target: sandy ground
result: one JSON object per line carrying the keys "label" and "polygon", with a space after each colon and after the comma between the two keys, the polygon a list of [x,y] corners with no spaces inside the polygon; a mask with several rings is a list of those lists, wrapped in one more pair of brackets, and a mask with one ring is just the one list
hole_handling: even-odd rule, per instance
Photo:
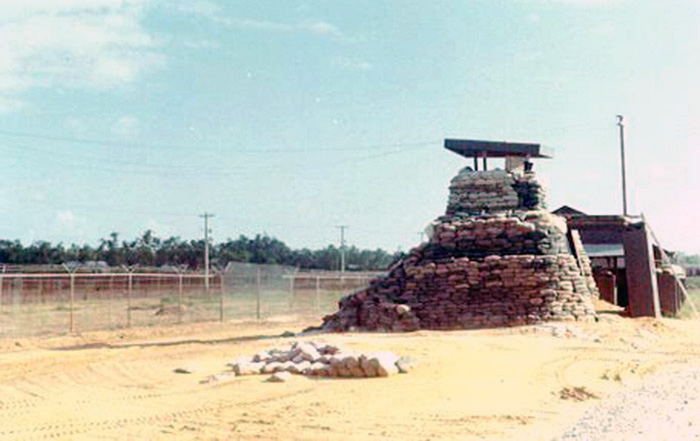
{"label": "sandy ground", "polygon": [[[700,360],[700,322],[685,320],[626,319],[605,310],[598,323],[580,324],[574,323],[492,330],[395,334],[324,334],[302,337],[281,337],[285,330],[297,331],[310,324],[281,319],[262,323],[231,322],[91,333],[75,336],[0,340],[0,439],[158,439],[213,440],[282,439],[325,440],[370,439],[548,440],[560,435],[588,409],[623,390],[639,387],[648,375]],[[322,341],[361,351],[390,351],[416,359],[419,365],[409,374],[369,379],[314,379],[297,376],[285,384],[268,383],[265,376],[233,377],[227,380],[204,382],[209,376],[226,371],[226,362],[265,349],[288,346],[294,340]],[[177,374],[174,369],[185,366],[194,370],[193,374]]]}

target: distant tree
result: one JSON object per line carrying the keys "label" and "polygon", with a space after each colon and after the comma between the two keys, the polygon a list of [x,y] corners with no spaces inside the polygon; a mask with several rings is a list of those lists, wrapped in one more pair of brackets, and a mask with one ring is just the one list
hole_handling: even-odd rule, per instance
{"label": "distant tree", "polygon": [[691,255],[681,252],[677,252],[674,258],[675,263],[682,265],[691,266],[700,266],[700,254],[695,254]]}
{"label": "distant tree", "polygon": [[[73,261],[85,262],[92,261],[104,261],[111,266],[138,264],[144,266],[185,265],[192,269],[201,268],[203,264],[204,243],[202,239],[185,241],[176,236],[163,240],[157,237],[152,230],[146,230],[138,237],[130,241],[125,240],[120,242],[118,232],[112,232],[107,238],[102,238],[95,249],[86,244],[80,245],[73,244],[66,248],[61,242],[55,246],[45,241],[39,241],[25,247],[19,241],[0,240],[0,263],[19,264],[56,264]],[[280,240],[265,234],[260,234],[252,238],[243,236],[210,246],[210,259],[222,265],[232,262],[244,262],[287,265],[307,269],[339,270],[340,265],[340,249],[332,245],[316,250],[305,249],[293,250]],[[366,251],[353,246],[346,249],[346,268],[354,270],[382,270],[402,256],[392,255],[380,249]]]}
{"label": "distant tree", "polygon": [[126,263],[124,257],[124,251],[123,247],[119,245],[118,236],[118,232],[112,232],[107,239],[104,238],[100,240],[100,244],[97,250],[97,254],[98,260],[102,260],[111,266],[118,266]]}

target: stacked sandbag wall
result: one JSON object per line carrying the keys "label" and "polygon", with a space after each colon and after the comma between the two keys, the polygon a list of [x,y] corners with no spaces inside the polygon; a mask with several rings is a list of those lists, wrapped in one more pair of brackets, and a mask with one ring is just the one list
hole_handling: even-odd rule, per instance
{"label": "stacked sandbag wall", "polygon": [[545,211],[523,211],[510,214],[467,216],[445,216],[440,218],[433,224],[430,244],[428,252],[433,259],[456,257],[470,257],[475,258],[493,255],[553,255],[570,252],[566,235],[566,223],[560,218]]}
{"label": "stacked sandbag wall", "polygon": [[546,192],[544,188],[537,180],[534,173],[517,174],[498,169],[490,171],[474,171],[468,167],[460,171],[451,182],[446,215],[453,215],[461,213],[466,214],[491,213],[518,209],[525,210],[538,210],[546,208],[545,203]]}
{"label": "stacked sandbag wall", "polygon": [[596,316],[591,299],[598,294],[591,286],[579,263],[570,250],[565,219],[540,209],[544,206],[543,191],[532,173],[518,174],[499,170],[474,172],[467,168],[452,180],[446,215],[440,217],[431,225],[428,242],[411,250],[408,257],[390,269],[388,275],[372,280],[369,287],[342,299],[339,304],[339,311],[324,318],[323,329],[337,332],[359,330],[382,331],[410,331],[420,329],[461,329],[532,324],[555,320],[591,320]]}
{"label": "stacked sandbag wall", "polygon": [[409,331],[419,329],[460,329],[531,324],[554,320],[589,320],[595,315],[590,300],[591,296],[584,278],[580,274],[574,257],[568,254],[542,256],[492,256],[477,260],[462,258],[440,263],[433,262],[422,265],[403,265],[394,269],[387,277],[373,280],[371,287],[341,300],[340,311],[325,318],[325,328],[332,331],[369,330],[396,331]]}

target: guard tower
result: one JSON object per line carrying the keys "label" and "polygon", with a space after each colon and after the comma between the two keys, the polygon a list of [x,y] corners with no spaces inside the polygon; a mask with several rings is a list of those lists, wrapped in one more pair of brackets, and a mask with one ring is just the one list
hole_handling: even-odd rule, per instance
{"label": "guard tower", "polygon": [[[338,312],[325,317],[323,328],[328,331],[339,332],[358,329],[390,331],[410,331],[420,329],[459,329],[530,324],[559,320],[593,321],[596,313],[592,301],[599,296],[584,249],[570,241],[565,220],[546,211],[546,193],[532,168],[531,159],[553,157],[538,144],[446,139],[445,148],[464,157],[474,159],[474,167],[463,167],[450,181],[446,211],[428,226],[427,240],[411,250],[406,258],[390,268],[387,274],[371,281],[369,287],[341,300]],[[488,158],[504,158],[507,167],[488,170]]]}
{"label": "guard tower", "polygon": [[475,171],[479,171],[479,163],[478,159],[482,157],[482,166],[483,170],[488,170],[487,158],[505,158],[505,169],[508,171],[531,171],[532,167],[531,158],[552,158],[553,154],[539,144],[529,143],[524,143],[475,140],[445,139],[444,145],[446,149],[458,154],[467,158],[473,158]]}

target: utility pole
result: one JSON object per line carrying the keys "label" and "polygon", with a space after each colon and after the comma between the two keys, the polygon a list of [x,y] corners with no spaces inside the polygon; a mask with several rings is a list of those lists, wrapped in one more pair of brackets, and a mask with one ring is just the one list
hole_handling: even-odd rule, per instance
{"label": "utility pole", "polygon": [[206,212],[198,217],[204,218],[204,226],[205,248],[204,256],[205,276],[205,290],[209,292],[209,272],[210,268],[209,261],[209,231],[208,222],[209,218],[214,217],[214,214]]}
{"label": "utility pole", "polygon": [[624,125],[623,121],[624,119],[623,115],[617,115],[618,120],[617,124],[619,128],[620,138],[621,164],[622,176],[622,188],[623,210],[623,215],[626,216],[628,215],[627,206],[626,181],[625,161],[624,142]]}
{"label": "utility pole", "polygon": [[344,232],[345,234],[345,229],[349,228],[348,226],[344,225],[339,225],[341,226],[336,226],[336,228],[340,229],[340,246],[341,260],[340,269],[342,275],[345,271],[345,237]]}

